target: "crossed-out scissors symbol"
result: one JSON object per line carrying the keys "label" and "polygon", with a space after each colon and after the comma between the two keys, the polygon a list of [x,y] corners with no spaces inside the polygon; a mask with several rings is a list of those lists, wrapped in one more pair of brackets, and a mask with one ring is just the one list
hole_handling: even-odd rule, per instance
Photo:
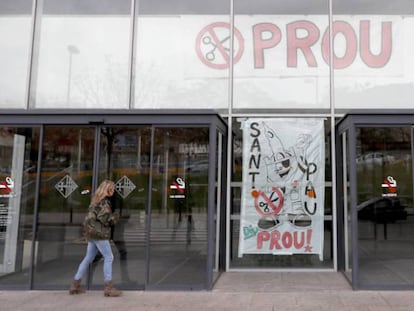
{"label": "crossed-out scissors symbol", "polygon": [[282,192],[276,187],[272,187],[272,193],[268,197],[263,191],[253,190],[252,195],[255,201],[255,207],[259,214],[266,216],[273,215],[273,216],[279,214],[283,206],[284,200]]}
{"label": "crossed-out scissors symbol", "polygon": [[261,201],[259,204],[260,207],[264,209],[262,210],[267,213],[271,212],[270,211],[269,204],[275,203],[278,199],[279,201],[279,197],[275,197],[274,199],[274,192],[272,192],[270,196],[267,200],[266,202]]}
{"label": "crossed-out scissors symbol", "polygon": [[[203,44],[206,45],[210,45],[212,46],[211,50],[206,53],[205,55],[206,59],[210,61],[214,61],[215,59],[215,52],[217,48],[217,44],[213,42],[212,38],[209,36],[205,36],[202,40]],[[230,36],[228,36],[219,42],[223,47],[224,50],[229,51],[230,51],[230,49],[222,45],[230,39]]]}

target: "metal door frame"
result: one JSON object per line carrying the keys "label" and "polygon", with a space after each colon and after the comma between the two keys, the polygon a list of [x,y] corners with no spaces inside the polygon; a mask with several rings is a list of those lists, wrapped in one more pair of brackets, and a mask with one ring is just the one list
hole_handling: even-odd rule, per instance
{"label": "metal door frame", "polygon": [[[39,203],[42,144],[44,137],[44,126],[95,126],[95,136],[93,180],[95,184],[91,186],[95,189],[98,170],[97,159],[100,150],[99,139],[99,129],[103,126],[126,126],[131,125],[151,127],[151,153],[153,153],[154,141],[154,131],[156,127],[165,127],[192,126],[209,128],[209,167],[215,167],[217,146],[217,135],[220,131],[225,139],[227,132],[227,124],[215,111],[209,110],[95,110],[87,109],[83,110],[67,109],[56,110],[52,109],[37,109],[35,110],[0,110],[0,125],[17,127],[23,126],[40,128],[35,201],[34,212],[36,216],[39,211]],[[214,253],[215,246],[214,234],[216,230],[214,223],[215,185],[216,171],[210,169],[208,175],[208,205],[207,216],[208,222],[207,257],[205,270],[206,274],[206,282],[203,286],[179,289],[211,290],[213,285]],[[226,170],[223,169],[221,179],[221,221],[220,228],[224,228],[225,218],[225,208]],[[31,259],[29,284],[22,284],[22,289],[33,289],[33,266],[35,250],[33,245],[31,252]],[[146,244],[146,271],[149,266],[149,244],[147,239]],[[146,213],[150,212],[152,196],[149,190],[148,202],[146,208]],[[37,217],[34,217],[33,224],[32,237],[36,236]],[[223,150],[223,166],[227,164],[226,157],[227,151]],[[225,252],[221,252],[219,262],[224,263]],[[177,289],[176,285],[162,288],[165,289]],[[143,287],[147,288],[148,280],[148,273]],[[219,270],[223,271],[224,267],[221,263]],[[152,174],[150,174],[149,183],[152,183]],[[146,233],[150,230],[147,222]],[[13,284],[11,288],[17,288]],[[222,234],[226,233],[222,229]],[[152,287],[149,289],[158,289]]]}
{"label": "metal door frame", "polygon": [[[358,227],[357,202],[357,186],[356,149],[356,129],[363,127],[411,127],[411,143],[412,165],[412,178],[414,179],[414,152],[413,148],[414,144],[413,140],[414,110],[379,110],[375,111],[357,110],[348,113],[339,120],[336,125],[336,141],[338,141],[336,153],[337,155],[337,188],[339,193],[337,197],[338,215],[338,267],[343,273],[345,264],[344,259],[345,254],[344,251],[344,227],[343,194],[343,189],[344,185],[343,180],[343,147],[341,135],[347,133],[348,141],[349,173],[348,181],[351,213],[352,265],[352,280],[348,280],[354,290],[364,289],[371,290],[395,290],[414,289],[414,284],[404,285],[362,285],[360,281],[359,262]],[[413,182],[413,197],[414,195],[414,181]]]}

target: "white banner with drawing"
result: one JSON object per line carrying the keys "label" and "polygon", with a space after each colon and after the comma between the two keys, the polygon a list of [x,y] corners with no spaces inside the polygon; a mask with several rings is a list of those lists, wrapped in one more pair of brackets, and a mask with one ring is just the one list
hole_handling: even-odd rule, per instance
{"label": "white banner with drawing", "polygon": [[241,206],[240,225],[239,258],[245,254],[268,254],[281,255],[304,254],[318,254],[323,261],[325,168],[325,153],[324,118],[278,118],[266,119],[253,118],[242,121],[243,137],[243,180]]}

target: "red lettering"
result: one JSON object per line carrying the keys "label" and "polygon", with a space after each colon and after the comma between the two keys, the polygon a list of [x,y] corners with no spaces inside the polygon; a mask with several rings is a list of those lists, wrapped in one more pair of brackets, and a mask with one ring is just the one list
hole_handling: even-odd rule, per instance
{"label": "red lettering", "polygon": [[290,232],[284,232],[282,236],[282,243],[285,248],[290,248],[292,247],[292,243],[293,241],[292,236]]}
{"label": "red lettering", "polygon": [[306,236],[307,241],[307,245],[305,247],[305,252],[312,252],[312,248],[313,248],[311,245],[312,233],[312,229],[308,229],[307,232],[307,238]]}
{"label": "red lettering", "polygon": [[[297,53],[300,48],[304,56],[307,63],[310,67],[317,67],[317,62],[315,57],[311,49],[312,46],[318,41],[320,34],[318,27],[314,23],[307,21],[299,21],[287,24],[287,67],[297,67]],[[305,30],[308,35],[302,38],[298,38],[298,30]]]}
{"label": "red lettering", "polygon": [[290,249],[294,247],[296,249],[301,249],[305,246],[305,251],[310,253],[312,248],[311,243],[312,231],[310,228],[307,232],[303,231],[293,231],[295,232],[286,231],[282,233],[277,230],[270,232],[264,231],[260,231],[257,235],[257,249],[262,249],[264,242],[269,242],[268,250],[273,250]]}
{"label": "red lettering", "polygon": [[373,68],[377,68],[382,67],[386,65],[390,59],[392,51],[392,22],[382,22],[381,33],[381,52],[377,55],[373,55],[370,48],[370,22],[365,20],[360,22],[360,55],[363,62],[368,66]]}
{"label": "red lettering", "polygon": [[[279,28],[275,25],[270,23],[261,23],[253,26],[254,51],[254,68],[264,68],[264,50],[274,47],[281,41],[281,32]],[[270,38],[266,39],[263,38],[263,33],[267,33],[271,35]]]}
{"label": "red lettering", "polygon": [[257,234],[257,247],[258,249],[262,249],[263,247],[263,243],[264,241],[268,241],[270,239],[270,235],[269,232],[265,231],[262,231]]}
{"label": "red lettering", "polygon": [[[376,32],[372,35],[372,21],[368,20],[359,20],[359,29],[354,29],[352,25],[347,21],[339,20],[334,21],[332,27],[333,32],[332,37],[333,42],[330,42],[330,30],[328,26],[324,32],[313,22],[306,20],[299,20],[286,24],[286,33],[282,33],[280,26],[267,22],[252,25],[253,38],[254,69],[265,69],[265,54],[267,50],[277,47],[282,42],[283,36],[286,36],[286,58],[287,68],[298,68],[299,52],[303,55],[304,62],[309,68],[318,67],[318,62],[322,60],[329,65],[330,60],[330,47],[333,47],[332,57],[333,67],[336,69],[343,69],[351,66],[359,55],[361,62],[370,68],[380,68],[385,66],[390,62],[393,47],[392,28],[393,26],[392,21],[387,21],[381,22],[379,36]],[[252,131],[251,136],[256,137],[261,133],[257,123],[252,123],[251,127]],[[240,59],[243,46],[241,46],[238,53],[235,58],[235,63]],[[321,54],[315,53],[320,43]],[[272,65],[282,60],[273,58]],[[375,42],[375,46],[373,49],[373,42]],[[243,41],[238,42],[242,45]],[[240,33],[237,37],[241,37]]]}
{"label": "red lettering", "polygon": [[[334,69],[342,69],[347,67],[351,65],[354,61],[356,57],[357,53],[357,37],[354,30],[350,24],[346,22],[342,21],[336,21],[333,25],[333,44],[335,47],[335,39],[338,34],[342,34],[345,40],[345,53],[342,57],[338,57],[335,53],[335,48],[334,50],[333,57]],[[330,51],[329,42],[329,27],[325,32],[322,41],[322,55],[326,63],[329,64],[329,55]]]}
{"label": "red lettering", "polygon": [[276,230],[272,232],[271,244],[269,246],[269,250],[276,249],[282,249],[282,248],[279,243],[280,237],[280,232]]}
{"label": "red lettering", "polygon": [[[300,249],[304,246],[305,242],[305,234],[302,230],[302,232],[296,232],[298,231],[294,232],[294,246],[296,249]],[[298,236],[300,233],[300,242]]]}

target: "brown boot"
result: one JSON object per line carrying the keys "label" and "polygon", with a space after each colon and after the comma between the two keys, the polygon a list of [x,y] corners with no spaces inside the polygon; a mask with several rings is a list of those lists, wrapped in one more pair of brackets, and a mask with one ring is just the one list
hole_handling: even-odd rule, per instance
{"label": "brown boot", "polygon": [[112,282],[107,282],[105,283],[104,292],[104,296],[107,297],[118,297],[122,295],[122,292],[114,287]]}
{"label": "brown boot", "polygon": [[79,280],[73,280],[70,288],[69,292],[71,295],[76,294],[80,294],[85,293],[85,290],[80,286],[81,284],[81,279]]}

